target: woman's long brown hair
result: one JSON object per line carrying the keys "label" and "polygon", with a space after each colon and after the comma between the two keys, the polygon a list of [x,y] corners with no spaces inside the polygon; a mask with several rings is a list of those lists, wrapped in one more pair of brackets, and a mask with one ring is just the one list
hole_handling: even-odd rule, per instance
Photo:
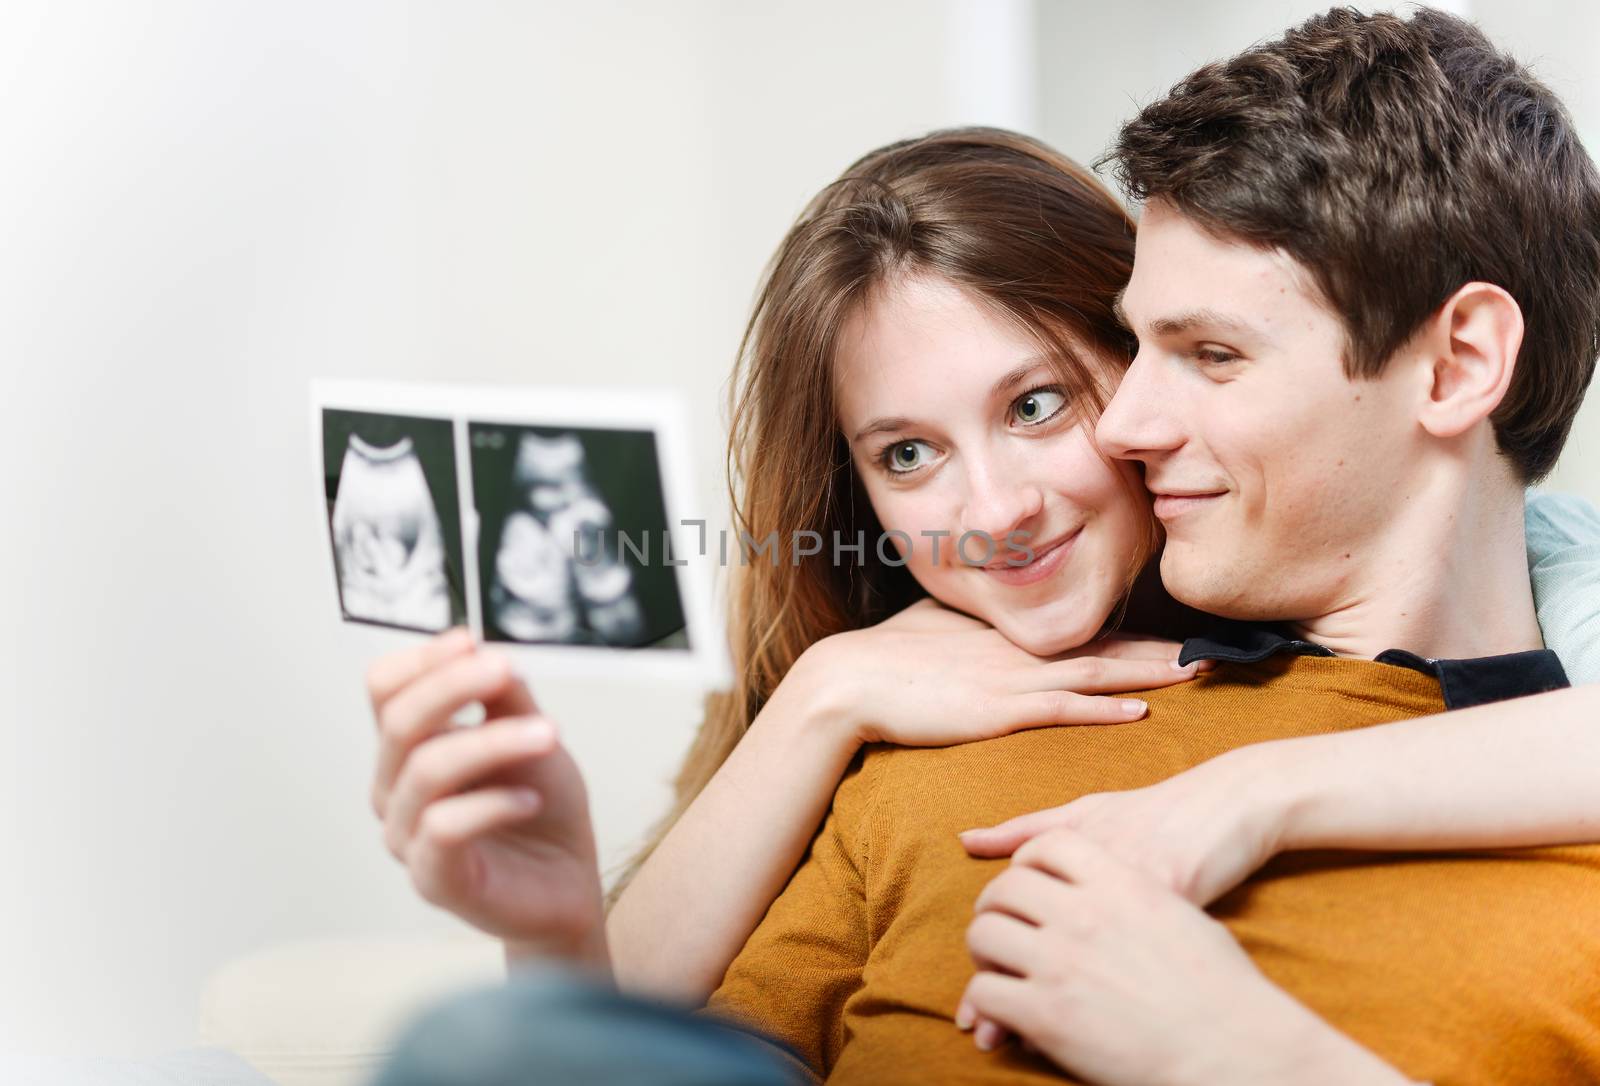
{"label": "woman's long brown hair", "polygon": [[[1053,360],[1078,409],[1092,419],[1104,407],[1116,369],[1129,359],[1132,340],[1113,312],[1116,296],[1130,277],[1135,226],[1118,202],[1087,170],[1035,140],[1003,130],[967,127],[891,144],[864,156],[810,202],[781,244],[765,273],[730,382],[730,430],[726,456],[735,535],[758,544],[776,533],[778,556],[745,553],[749,564],[731,565],[728,627],[735,673],[734,688],[708,697],[705,719],[675,780],[675,803],[613,887],[611,902],[720,767],[801,653],[823,637],[877,623],[925,594],[904,569],[876,559],[880,526],[864,495],[836,419],[833,377],[836,338],[841,327],[875,290],[903,274],[933,274],[968,290],[1035,337]],[[822,552],[792,565],[789,548],[796,532],[810,530],[825,540]],[[864,533],[862,557],[834,562],[832,540],[854,543]],[[1130,555],[1130,581],[1146,555]]]}

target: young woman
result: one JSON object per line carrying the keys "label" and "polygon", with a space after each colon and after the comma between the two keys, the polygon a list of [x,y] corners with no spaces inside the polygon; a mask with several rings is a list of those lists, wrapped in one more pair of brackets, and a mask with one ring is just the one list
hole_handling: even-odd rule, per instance
{"label": "young woman", "polygon": [[[1133,346],[1112,309],[1133,260],[1133,223],[1088,173],[1028,138],[972,129],[895,144],[866,156],[812,202],[775,255],[742,348],[729,446],[738,528],[756,539],[808,530],[852,544],[864,532],[863,560],[754,561],[738,570],[730,626],[737,676],[734,690],[716,696],[677,782],[677,804],[605,918],[581,778],[503,655],[478,650],[462,630],[375,662],[368,678],[381,741],[373,797],[390,848],[427,898],[507,941],[511,955],[550,953],[611,968],[624,988],[703,1003],[799,861],[849,763],[865,742],[944,746],[1052,723],[1115,725],[1143,714],[1139,701],[1102,695],[1189,679],[1169,642],[1101,636],[1116,626],[1175,637],[1189,631],[1182,614],[1129,594],[1159,541],[1137,477],[1094,447],[1093,424]],[[1433,718],[1287,742],[1325,746],[1327,757],[1300,757],[1295,790],[1238,789],[1240,759],[1215,759],[1150,790],[1095,797],[972,838],[975,854],[1000,855],[1046,825],[1074,824],[1127,844],[1131,829],[1163,827],[1131,851],[1139,863],[1202,903],[1234,885],[1279,848],[1335,844],[1356,847],[1463,847],[1565,842],[1600,837],[1594,803],[1574,767],[1600,753],[1577,709],[1595,700],[1582,689],[1453,714],[1448,737]],[[1496,736],[1535,716],[1544,742],[1519,744],[1512,782]],[[475,700],[488,710],[484,727],[452,731],[450,716]],[[999,543],[994,553],[951,553],[967,533]],[[876,555],[873,543],[887,532],[901,561]],[[1399,791],[1406,764],[1431,767]],[[1184,819],[1184,804],[1205,802],[1206,819]]]}

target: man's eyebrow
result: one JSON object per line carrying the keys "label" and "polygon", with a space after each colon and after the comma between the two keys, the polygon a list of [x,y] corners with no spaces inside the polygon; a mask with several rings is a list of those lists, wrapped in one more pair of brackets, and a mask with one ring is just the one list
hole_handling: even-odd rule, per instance
{"label": "man's eyebrow", "polygon": [[[1027,358],[998,379],[991,388],[989,395],[992,400],[1007,394],[1023,383],[1029,376],[1048,363],[1048,359],[1041,355]],[[891,416],[873,419],[860,429],[851,440],[852,445],[873,433],[911,429],[917,424],[903,416]]]}
{"label": "man's eyebrow", "polygon": [[1200,328],[1225,332],[1250,334],[1258,332],[1252,325],[1242,319],[1214,310],[1201,308],[1161,317],[1150,322],[1148,331],[1157,336],[1175,336]]}
{"label": "man's eyebrow", "polygon": [[[1255,334],[1258,330],[1242,319],[1207,308],[1200,308],[1156,319],[1150,323],[1149,332],[1157,336],[1172,336],[1179,335],[1199,327],[1232,333]],[[1123,304],[1126,286],[1114,296],[1112,307],[1114,315],[1122,326],[1132,332],[1133,328]]]}

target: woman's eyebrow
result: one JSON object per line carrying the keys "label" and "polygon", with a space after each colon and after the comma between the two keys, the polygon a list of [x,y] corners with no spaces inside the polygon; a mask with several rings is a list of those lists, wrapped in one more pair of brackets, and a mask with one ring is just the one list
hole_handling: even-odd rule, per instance
{"label": "woman's eyebrow", "polygon": [[872,434],[887,431],[898,431],[913,428],[913,421],[905,417],[897,416],[874,419],[857,432],[851,440],[853,444]]}
{"label": "woman's eyebrow", "polygon": [[[991,399],[997,399],[1007,395],[1048,362],[1045,356],[1033,356],[1024,360],[997,380],[991,388],[989,395]],[[860,429],[851,440],[853,444],[874,433],[912,429],[917,425],[913,420],[903,416],[874,418]]]}
{"label": "woman's eyebrow", "polygon": [[1042,356],[1033,356],[1024,360],[994,383],[989,394],[989,399],[997,399],[1007,395],[1023,383],[1041,367],[1047,364],[1048,360]]}

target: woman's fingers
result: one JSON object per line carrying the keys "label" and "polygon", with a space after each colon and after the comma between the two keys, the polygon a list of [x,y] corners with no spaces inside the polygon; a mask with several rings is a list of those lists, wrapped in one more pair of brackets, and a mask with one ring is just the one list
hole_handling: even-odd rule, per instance
{"label": "woman's fingers", "polygon": [[495,787],[442,799],[430,806],[401,858],[411,875],[412,882],[425,901],[450,909],[459,901],[478,898],[478,890],[472,884],[484,878],[481,855],[464,847],[488,832],[535,817],[544,803],[541,795],[532,789],[516,787]]}
{"label": "woman's fingers", "polygon": [[1010,674],[1003,682],[1013,687],[1013,694],[998,700],[1001,734],[1044,725],[1125,723],[1145,717],[1149,705],[1141,699],[1100,696],[1119,692],[1157,689],[1193,678],[1201,664],[1178,668],[1173,661],[1162,659],[1129,659],[1091,656],[1023,667]]}
{"label": "woman's fingers", "polygon": [[1104,637],[1058,655],[1055,659],[1069,659],[1087,656],[1099,656],[1126,659],[1154,659],[1177,660],[1183,643],[1166,639],[1137,635],[1116,634]]}
{"label": "woman's fingers", "polygon": [[404,858],[410,840],[420,829],[420,823],[441,799],[468,789],[497,772],[555,750],[558,740],[552,722],[536,717],[497,721],[435,737],[417,747],[406,761],[391,792],[385,815],[385,839],[396,858]]}
{"label": "woman's fingers", "polygon": [[1057,688],[1013,695],[1003,700],[1000,724],[1003,730],[1000,734],[1042,726],[1065,724],[1109,724],[1130,722],[1145,716],[1149,706],[1143,700],[1087,695]]}
{"label": "woman's fingers", "polygon": [[442,664],[469,651],[473,645],[473,638],[465,627],[456,627],[419,645],[384,655],[373,662],[366,675],[366,684],[375,717],[389,700],[402,689]]}
{"label": "woman's fingers", "polygon": [[1181,668],[1172,660],[1088,656],[1018,669],[1015,680],[1017,692],[1067,690],[1082,694],[1104,694],[1160,688],[1193,678],[1198,672],[1198,663]]}
{"label": "woman's fingers", "polygon": [[440,799],[429,806],[419,823],[415,841],[423,848],[455,848],[503,827],[521,822],[536,816],[543,807],[543,796],[535,789],[517,786],[484,787],[464,794]]}
{"label": "woman's fingers", "polygon": [[991,827],[983,827],[967,830],[958,835],[965,848],[974,856],[989,858],[1009,856],[1023,844],[1044,832],[1075,823],[1072,803],[1020,815]]}
{"label": "woman's fingers", "polygon": [[374,810],[383,818],[394,782],[411,751],[426,738],[448,729],[451,717],[464,706],[477,701],[488,705],[505,694],[507,685],[514,682],[508,659],[501,654],[480,652],[452,659],[415,679],[388,699],[378,713],[379,742],[378,761],[373,794]]}

